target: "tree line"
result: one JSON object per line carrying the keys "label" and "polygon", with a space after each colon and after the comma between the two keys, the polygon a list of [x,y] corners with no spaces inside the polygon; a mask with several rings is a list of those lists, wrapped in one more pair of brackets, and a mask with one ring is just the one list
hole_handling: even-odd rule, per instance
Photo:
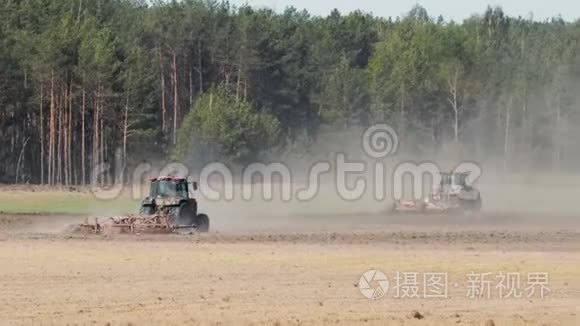
{"label": "tree line", "polygon": [[580,155],[577,126],[580,121],[580,22],[565,22],[559,18],[542,21],[506,16],[500,8],[489,8],[459,23],[431,16],[419,5],[401,17],[379,17],[359,11],[344,15],[335,10],[323,18],[290,7],[281,13],[247,6],[235,7],[224,1],[66,0],[5,0],[0,8],[0,182],[66,185],[114,182],[114,173],[96,173],[95,166],[120,165],[123,169],[152,157],[187,159],[194,155],[240,163],[258,159],[264,153],[300,142],[313,144],[325,126],[338,130],[384,122],[396,127],[405,148],[423,153],[450,144],[475,157],[498,157],[504,170],[539,167],[556,170],[578,170]]}

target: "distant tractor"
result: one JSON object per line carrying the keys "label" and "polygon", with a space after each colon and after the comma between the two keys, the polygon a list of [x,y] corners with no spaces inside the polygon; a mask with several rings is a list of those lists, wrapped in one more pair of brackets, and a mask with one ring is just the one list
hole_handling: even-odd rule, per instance
{"label": "distant tractor", "polygon": [[[190,184],[186,178],[166,176],[151,179],[150,186],[150,194],[142,201],[138,215],[130,215],[122,217],[110,218],[101,224],[97,219],[94,223],[86,223],[81,226],[90,229],[96,233],[100,233],[105,230],[110,229],[117,229],[125,233],[169,233],[181,230],[194,230],[200,232],[208,232],[210,223],[207,214],[198,214],[198,204],[196,199],[190,195]],[[193,181],[191,189],[193,191],[197,190],[197,183]]]}
{"label": "distant tractor", "polygon": [[441,173],[441,179],[439,184],[435,186],[434,191],[426,198],[422,200],[400,200],[395,202],[390,210],[393,212],[417,212],[421,213],[438,212],[480,212],[482,205],[482,200],[480,191],[468,184],[470,172],[452,172],[450,173]]}

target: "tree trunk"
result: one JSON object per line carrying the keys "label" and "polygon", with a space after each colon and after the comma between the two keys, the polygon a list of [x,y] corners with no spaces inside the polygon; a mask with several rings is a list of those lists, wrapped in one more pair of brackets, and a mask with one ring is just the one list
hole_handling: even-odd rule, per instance
{"label": "tree trunk", "polygon": [[17,162],[15,176],[15,183],[18,184],[19,174],[20,169],[21,171],[21,166],[22,158],[23,158],[26,146],[30,138],[28,136],[24,142],[21,149],[19,157]]}
{"label": "tree trunk", "polygon": [[126,100],[124,114],[123,135],[123,149],[122,164],[122,168],[124,172],[125,170],[127,159],[127,149],[128,129],[128,97]]}
{"label": "tree trunk", "polygon": [[63,169],[63,173],[64,185],[69,186],[68,165],[68,105],[69,101],[68,86],[64,85],[63,107],[62,136],[62,145],[63,149],[62,153]]}
{"label": "tree trunk", "polygon": [[73,153],[72,136],[74,127],[73,126],[73,112],[72,108],[73,104],[73,93],[72,80],[71,82],[69,92],[69,101],[68,124],[68,134],[67,145],[68,149],[67,150],[68,172],[68,179],[69,185],[73,183],[73,166],[72,151]]}
{"label": "tree trunk", "polygon": [[455,105],[454,110],[454,139],[455,143],[458,143],[459,141],[458,137],[459,129],[459,120],[458,109]]}
{"label": "tree trunk", "polygon": [[43,104],[43,100],[44,92],[43,85],[41,82],[40,97],[40,185],[44,184],[44,129],[44,123]]}
{"label": "tree trunk", "polygon": [[236,101],[239,101],[239,99],[241,91],[240,89],[242,76],[242,62],[243,60],[242,49],[240,49],[239,58],[238,68],[236,86]]}
{"label": "tree trunk", "polygon": [[193,68],[190,63],[189,68],[189,76],[188,74],[189,82],[189,104],[187,109],[186,110],[187,113],[187,110],[191,109],[191,108],[193,104]]}
{"label": "tree trunk", "polygon": [[48,165],[48,184],[53,185],[55,180],[54,175],[54,162],[55,138],[54,140],[55,132],[55,94],[54,89],[55,85],[54,76],[54,72],[53,70],[51,77],[50,103],[49,126],[49,142]]}
{"label": "tree trunk", "polygon": [[[520,140],[521,146],[521,150],[523,161],[521,158],[520,162],[532,162],[532,157],[530,156],[532,152],[532,138],[531,131],[529,125],[529,114],[527,104],[527,97],[528,91],[527,84],[524,84],[523,92],[522,97],[522,127]],[[529,169],[529,166],[525,167]]]}
{"label": "tree trunk", "polygon": [[437,144],[437,132],[436,119],[434,115],[431,119],[431,139],[433,146],[436,146]]}
{"label": "tree trunk", "polygon": [[177,67],[177,63],[176,54],[174,50],[173,53],[173,74],[174,102],[173,133],[173,144],[174,146],[176,144],[177,136],[178,120],[179,114],[179,107],[178,88]]}
{"label": "tree trunk", "polygon": [[522,161],[527,162],[525,169],[529,169],[532,161],[532,150],[533,146],[532,141],[532,135],[533,131],[531,129],[532,122],[531,115],[527,106],[527,102],[524,98],[524,102],[522,106],[522,112],[523,118],[522,125],[522,131],[523,135],[522,138],[523,148],[522,152],[526,154],[523,155],[525,156]]}
{"label": "tree trunk", "polygon": [[405,107],[406,103],[405,98],[406,93],[404,87],[405,87],[404,82],[401,87],[400,111],[400,120],[399,124],[400,132],[400,140],[404,140],[406,132],[405,127],[406,129],[406,125],[405,118],[406,120],[405,113]]}
{"label": "tree trunk", "polygon": [[199,86],[199,92],[202,93],[203,93],[203,75],[202,58],[202,54],[201,41],[202,40],[198,39],[198,66]]}
{"label": "tree trunk", "polygon": [[506,114],[504,130],[504,169],[507,173],[509,166],[509,152],[510,148],[509,147],[510,127],[511,111],[512,101],[512,97],[510,97],[509,103],[507,107]]}
{"label": "tree trunk", "polygon": [[81,167],[81,180],[80,184],[84,186],[86,181],[86,159],[85,155],[86,151],[85,126],[86,99],[86,93],[84,85],[84,74],[83,76],[82,101],[81,115],[81,163],[80,161]]}
{"label": "tree trunk", "polygon": [[454,142],[457,143],[459,142],[459,114],[460,110],[458,98],[458,76],[459,72],[457,67],[454,67],[454,72],[453,79],[447,81],[451,97],[447,99],[450,103],[454,112],[453,128],[454,132]]}
{"label": "tree trunk", "polygon": [[164,71],[163,58],[160,47],[158,47],[158,51],[160,68],[161,90],[161,96],[162,118],[162,129],[163,133],[165,133],[167,129],[166,120],[166,110],[165,89],[165,84]]}
{"label": "tree trunk", "polygon": [[[105,134],[106,136],[106,130],[104,126],[104,118],[103,107],[101,104],[100,108],[99,121],[100,124],[99,131],[100,138],[99,145],[100,155],[99,153],[100,159],[99,165],[103,168],[105,167],[106,156],[105,158],[106,150],[105,151],[106,142],[105,144],[106,139]],[[101,177],[101,184],[106,184],[106,173],[103,173]]]}
{"label": "tree trunk", "polygon": [[562,138],[558,136],[561,134],[561,96],[559,93],[556,100],[555,122],[554,126],[555,130],[553,132],[553,145],[554,149],[553,154],[553,169],[557,172],[559,172],[561,168],[561,145],[560,143]]}
{"label": "tree trunk", "polygon": [[[100,118],[100,146],[99,144],[100,152],[100,159],[101,157],[100,166],[103,168],[105,168],[106,157],[105,156],[107,152],[106,149],[106,130],[104,127],[104,115],[101,111]],[[104,172],[101,177],[101,184],[107,184],[108,180],[107,176],[108,178],[107,172]]]}
{"label": "tree trunk", "polygon": [[99,111],[100,93],[99,95],[100,87],[100,83],[98,83],[97,86],[95,102],[93,121],[93,138],[92,155],[91,178],[91,182],[95,187],[98,183],[97,179],[98,175],[95,174],[97,165],[99,164],[99,149],[98,151],[99,145]]}
{"label": "tree trunk", "polygon": [[56,108],[58,117],[57,140],[57,172],[56,170],[57,176],[57,185],[62,185],[62,128],[62,98],[63,100],[62,92],[62,88],[59,93],[58,100],[58,104]]}

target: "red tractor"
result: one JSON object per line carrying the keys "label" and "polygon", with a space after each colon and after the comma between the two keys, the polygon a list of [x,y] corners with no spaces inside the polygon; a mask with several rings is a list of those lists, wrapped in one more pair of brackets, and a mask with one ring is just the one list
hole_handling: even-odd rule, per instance
{"label": "red tractor", "polygon": [[472,213],[479,212],[482,207],[482,198],[479,190],[469,184],[469,172],[451,172],[449,173],[441,173],[441,179],[438,185],[434,189],[432,193],[423,200],[401,200],[397,201],[392,205],[391,212],[395,213],[400,212],[413,212],[426,213],[433,212],[438,213],[457,212]]}

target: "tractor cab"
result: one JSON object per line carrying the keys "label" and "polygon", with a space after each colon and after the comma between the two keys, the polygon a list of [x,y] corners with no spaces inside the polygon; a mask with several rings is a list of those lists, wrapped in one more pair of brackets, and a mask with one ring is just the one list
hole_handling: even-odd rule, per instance
{"label": "tractor cab", "polygon": [[176,198],[185,199],[189,198],[189,193],[188,184],[185,179],[167,178],[156,178],[151,180],[150,189],[150,198]]}
{"label": "tractor cab", "polygon": [[436,200],[440,200],[445,197],[446,198],[454,198],[464,191],[468,191],[472,188],[468,184],[468,180],[469,172],[458,173],[454,172],[444,172],[440,174],[441,178],[439,185],[435,187],[435,188],[432,194],[432,199]]}
{"label": "tractor cab", "polygon": [[469,172],[464,172],[462,173],[441,173],[441,177],[440,186],[453,186],[466,187],[467,185],[468,180]]}
{"label": "tractor cab", "polygon": [[[209,224],[209,220],[206,214],[197,214],[197,202],[194,196],[190,196],[190,185],[187,178],[168,176],[163,176],[150,179],[150,191],[149,196],[142,201],[139,213],[142,216],[149,216],[157,214],[161,214],[169,219],[169,221],[175,225],[194,225],[198,230],[207,231]],[[193,181],[191,189],[193,191],[197,190],[197,183]]]}
{"label": "tractor cab", "polygon": [[[184,178],[168,177],[160,177],[151,179],[150,190],[149,198],[169,198],[190,199],[190,191],[189,184],[188,180]],[[192,186],[193,191],[197,190],[197,183],[193,181]]]}
{"label": "tractor cab", "polygon": [[[149,196],[144,199],[141,206],[141,213],[148,214],[152,214],[159,209],[163,210],[170,208],[185,206],[191,207],[195,211],[197,208],[197,202],[190,194],[189,184],[187,178],[182,178],[170,176],[164,176],[151,179]],[[192,189],[197,190],[197,185],[194,181]]]}

